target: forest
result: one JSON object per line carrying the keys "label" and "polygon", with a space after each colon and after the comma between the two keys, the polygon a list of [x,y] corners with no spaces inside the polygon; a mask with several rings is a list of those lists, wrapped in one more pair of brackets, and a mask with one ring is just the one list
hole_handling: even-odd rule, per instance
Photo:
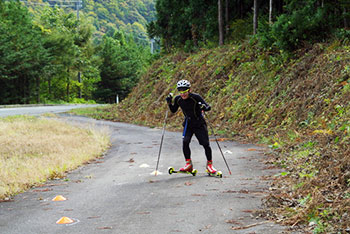
{"label": "forest", "polygon": [[[257,0],[213,1],[186,0],[176,1],[169,0],[145,1],[113,1],[85,0],[81,1],[61,0],[47,0],[10,1],[0,0],[0,7],[0,92],[0,104],[78,102],[94,101],[114,103],[117,96],[124,99],[157,56],[180,51],[193,53],[203,48],[213,48],[227,44],[237,44],[248,41],[273,54],[279,54],[285,61],[291,58],[300,50],[318,42],[323,42],[336,38],[344,42],[348,41],[350,34],[348,29],[350,1],[344,0],[273,0],[267,1]],[[155,39],[161,47],[160,52],[155,55],[150,53],[149,39]]]}
{"label": "forest", "polygon": [[95,37],[100,38],[109,31],[117,29],[123,31],[127,34],[132,34],[137,41],[141,43],[147,43],[148,41],[146,26],[147,23],[155,19],[155,5],[153,0],[137,0],[129,1],[115,0],[111,1],[95,0],[29,0],[27,1],[21,0],[33,14],[42,14],[42,6],[59,7],[68,11],[73,10],[78,11],[83,14],[87,21],[92,22],[93,32]]}
{"label": "forest", "polygon": [[267,1],[257,0],[214,0],[198,1],[194,0],[184,1],[158,0],[156,4],[156,19],[148,25],[149,34],[153,37],[158,37],[166,51],[171,51],[175,48],[181,48],[186,51],[192,51],[199,48],[206,47],[212,48],[220,45],[239,42],[248,39],[257,41],[262,48],[269,49],[279,52],[292,52],[308,44],[324,41],[333,37],[348,39],[349,14],[350,0],[271,0]]}
{"label": "forest", "polygon": [[[145,29],[147,21],[152,19],[152,2],[143,1],[122,2],[114,1],[9,1],[0,0],[0,104],[60,103],[65,102],[85,102],[89,101],[107,103],[116,101],[116,95],[122,100],[135,84],[154,57],[150,52],[150,48]],[[79,13],[77,7],[81,7]]]}

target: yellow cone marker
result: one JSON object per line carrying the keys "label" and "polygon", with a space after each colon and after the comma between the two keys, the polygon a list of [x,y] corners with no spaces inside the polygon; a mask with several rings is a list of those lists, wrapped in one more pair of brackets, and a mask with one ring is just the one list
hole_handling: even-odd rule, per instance
{"label": "yellow cone marker", "polygon": [[67,217],[63,217],[57,221],[56,224],[69,224],[75,222],[73,220]]}
{"label": "yellow cone marker", "polygon": [[56,197],[51,200],[53,201],[63,201],[68,200],[66,198],[61,195],[60,195],[56,196]]}

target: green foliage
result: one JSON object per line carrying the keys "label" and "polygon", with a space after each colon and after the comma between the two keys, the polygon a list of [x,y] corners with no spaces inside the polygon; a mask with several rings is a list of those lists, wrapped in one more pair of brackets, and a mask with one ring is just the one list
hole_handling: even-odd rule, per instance
{"label": "green foliage", "polygon": [[117,105],[105,105],[103,106],[95,107],[81,108],[73,109],[68,112],[78,115],[80,115],[87,116],[92,118],[99,119],[112,120],[117,118],[115,111],[117,109]]}
{"label": "green foliage", "polygon": [[238,19],[231,23],[230,28],[230,35],[229,40],[235,43],[238,43],[244,41],[245,38],[246,40],[247,35],[250,35],[252,30],[251,31],[252,27],[251,19],[249,18],[246,20],[242,19]]}
{"label": "green foliage", "polygon": [[[349,6],[348,2],[344,0],[338,1],[327,1],[311,0],[307,1],[295,0],[283,1],[282,0],[273,1],[271,22],[267,22],[269,17],[269,1],[259,1],[258,8],[258,14],[259,32],[256,38],[262,47],[292,52],[308,44],[326,41],[334,35],[342,40],[348,40],[348,33],[345,29],[349,23],[350,19]],[[188,1],[156,0],[156,19],[147,25],[147,29],[149,36],[159,38],[162,45],[162,49],[167,52],[179,49],[189,52],[194,51],[199,48],[211,48],[218,45],[218,2],[212,0],[206,1],[194,0]],[[225,42],[238,42],[253,34],[253,15],[252,11],[254,0],[246,0],[244,1],[228,1],[228,6],[224,5]]]}
{"label": "green foliage", "polygon": [[[137,42],[144,45],[148,45],[148,41],[146,29],[146,23],[155,19],[155,5],[153,0],[138,0],[128,1],[116,0],[108,1],[86,0],[82,0],[82,6],[80,10],[80,15],[90,22],[95,29],[94,36],[101,38],[110,30],[119,29],[134,37]],[[41,14],[43,3],[48,3],[49,6],[57,6],[61,8],[65,8],[67,12],[73,12],[76,8],[77,1],[73,1],[74,5],[72,3],[68,4],[64,1],[36,0],[32,0],[30,2],[42,4],[38,5],[28,4],[28,6],[34,14]]]}
{"label": "green foliage", "polygon": [[303,46],[303,43],[307,42],[311,43],[324,40],[328,38],[331,32],[334,20],[332,20],[329,7],[327,5],[323,7],[316,5],[317,0],[306,1],[305,4],[298,5],[295,1],[291,1],[287,7],[287,13],[280,15],[272,26],[267,24],[261,26],[259,34],[261,44],[266,48],[273,47],[279,50],[292,51]]}
{"label": "green foliage", "polygon": [[99,52],[102,62],[100,66],[101,76],[101,80],[98,84],[98,88],[95,92],[95,96],[98,100],[111,103],[115,102],[116,96],[118,95],[120,99],[123,99],[137,83],[139,78],[142,73],[142,69],[147,65],[150,54],[141,47],[137,45],[131,37],[126,38],[123,32],[116,31],[113,37],[105,36],[100,46]]}
{"label": "green foliage", "polygon": [[336,38],[346,43],[350,43],[350,30],[342,28],[336,30],[334,35],[335,35]]}
{"label": "green foliage", "polygon": [[41,36],[40,29],[32,23],[31,18],[27,10],[21,6],[20,2],[8,2],[0,4],[0,80],[0,99],[2,103],[30,103],[40,99],[39,87],[41,78],[40,76],[46,72],[46,67],[50,58],[48,51],[44,47],[44,42]]}
{"label": "green foliage", "polygon": [[[148,47],[143,48],[138,41],[128,34],[120,30],[116,30],[113,25],[109,27],[110,31],[106,32],[106,37],[110,37],[119,42],[117,45],[111,45],[112,56],[110,62],[106,57],[109,52],[101,53],[101,49],[106,41],[100,42],[93,37],[95,33],[90,19],[83,14],[77,19],[75,12],[59,7],[54,8],[41,6],[33,10],[24,6],[19,2],[1,2],[0,9],[0,104],[25,103],[48,103],[70,102],[74,101],[81,102],[82,98],[88,101],[97,96],[100,101],[111,101],[111,89],[114,96],[116,89],[120,95],[120,99],[124,97],[136,83],[144,70],[152,60]],[[141,24],[134,22],[137,28],[141,29]],[[112,85],[104,89],[103,83]],[[149,7],[143,6],[143,11],[147,11]],[[94,1],[86,1],[87,6]],[[114,80],[119,82],[116,86]]]}
{"label": "green foliage", "polygon": [[[45,38],[45,46],[51,54],[52,62],[50,65],[50,73],[46,82],[42,84],[42,89],[48,91],[44,99],[52,100],[61,99],[64,95],[67,102],[78,96],[80,88],[83,96],[87,99],[92,99],[92,94],[93,86],[99,79],[99,74],[98,69],[99,59],[94,54],[94,50],[92,42],[92,29],[88,22],[82,17],[79,23],[73,13],[65,13],[61,8],[46,8],[42,13],[41,17],[37,20],[37,24],[41,25],[42,30]],[[81,72],[81,84],[78,80],[78,72]]]}
{"label": "green foliage", "polygon": [[157,18],[155,21],[148,24],[148,33],[150,37],[159,37],[165,50],[170,51],[173,47],[178,48],[184,48],[189,51],[207,43],[208,40],[216,36],[217,28],[212,26],[216,25],[217,12],[216,1],[212,0],[206,1],[198,1],[194,0],[190,1],[184,1],[158,0],[156,3]]}

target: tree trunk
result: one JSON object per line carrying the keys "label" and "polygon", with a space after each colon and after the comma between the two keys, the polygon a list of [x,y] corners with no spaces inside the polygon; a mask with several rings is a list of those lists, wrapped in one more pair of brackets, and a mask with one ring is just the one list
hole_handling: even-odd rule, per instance
{"label": "tree trunk", "polygon": [[272,24],[272,12],[273,4],[273,0],[270,0],[269,9],[269,24]]}
{"label": "tree trunk", "polygon": [[240,19],[243,19],[244,15],[244,10],[243,3],[242,1],[244,0],[238,0],[237,4],[238,14]]}
{"label": "tree trunk", "polygon": [[283,13],[283,0],[275,0],[275,3],[276,15],[279,15]]}
{"label": "tree trunk", "polygon": [[50,100],[52,97],[51,83],[51,79],[49,76],[48,81],[48,92],[49,96],[48,94]]}
{"label": "tree trunk", "polygon": [[[78,75],[78,80],[79,84],[83,83],[82,82],[81,77],[81,73],[79,70]],[[78,93],[80,100],[82,97],[82,90],[81,86],[79,86],[79,93]]]}
{"label": "tree trunk", "polygon": [[253,34],[255,35],[257,33],[258,23],[258,5],[257,0],[254,0],[254,9],[253,24]]}
{"label": "tree trunk", "polygon": [[226,37],[228,36],[229,32],[229,27],[230,29],[229,22],[229,0],[225,0],[225,21]]}
{"label": "tree trunk", "polygon": [[348,24],[346,15],[347,11],[346,7],[343,8],[344,19],[343,20],[344,24],[344,28],[347,29],[348,28]]}
{"label": "tree trunk", "polygon": [[192,40],[195,47],[198,47],[198,37],[197,33],[198,29],[197,31],[197,26],[194,24],[191,25],[191,30]]}
{"label": "tree trunk", "polygon": [[67,84],[66,88],[67,88],[66,92],[67,98],[66,96],[67,102],[69,102],[70,88],[70,81],[69,70],[68,68],[67,75]]}
{"label": "tree trunk", "polygon": [[36,80],[36,91],[37,99],[37,103],[40,103],[40,77],[37,77]]}
{"label": "tree trunk", "polygon": [[223,10],[222,5],[222,0],[218,0],[218,19],[219,35],[219,45],[223,45],[224,43],[224,37],[223,18],[222,14]]}

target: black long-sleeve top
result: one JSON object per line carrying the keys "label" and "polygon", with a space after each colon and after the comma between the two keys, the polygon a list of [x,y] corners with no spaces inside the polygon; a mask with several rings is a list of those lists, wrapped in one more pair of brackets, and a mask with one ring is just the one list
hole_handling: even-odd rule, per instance
{"label": "black long-sleeve top", "polygon": [[182,99],[180,95],[176,96],[174,100],[174,104],[170,103],[169,102],[169,107],[172,113],[176,113],[180,106],[185,117],[185,122],[187,118],[187,120],[189,125],[192,126],[196,126],[200,125],[204,123],[205,125],[205,121],[202,115],[201,105],[203,105],[203,110],[208,112],[211,108],[204,100],[200,95],[193,93],[189,93],[189,97],[186,99]]}

